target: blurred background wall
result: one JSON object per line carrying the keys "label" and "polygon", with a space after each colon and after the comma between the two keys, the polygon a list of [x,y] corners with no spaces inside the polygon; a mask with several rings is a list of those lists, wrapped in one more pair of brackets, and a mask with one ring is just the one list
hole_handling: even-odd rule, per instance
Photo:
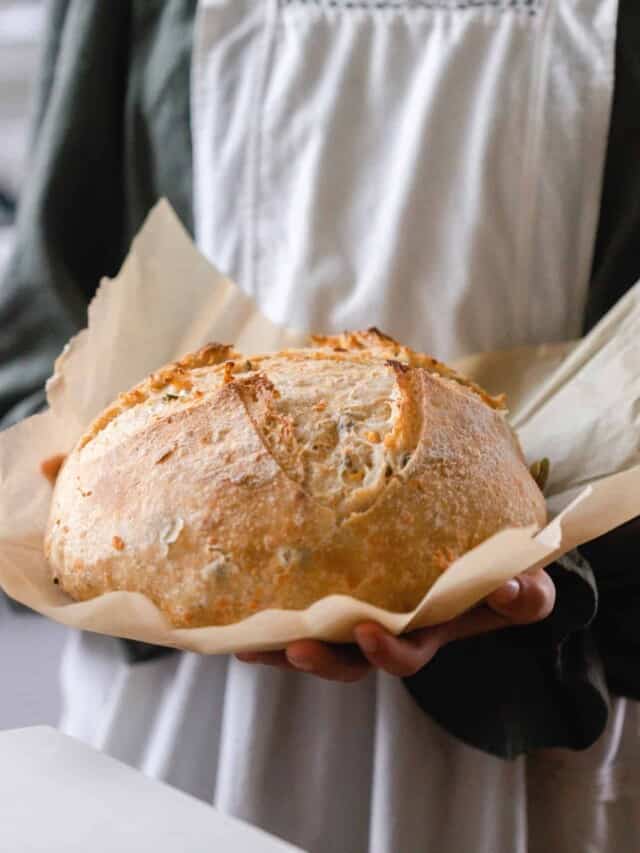
{"label": "blurred background wall", "polygon": [[[36,79],[40,46],[43,33],[46,8],[45,0],[0,0],[0,288],[4,269],[12,245],[15,210],[21,187],[28,173],[27,163],[29,124],[34,83]],[[0,592],[0,729],[14,728],[40,723],[58,724],[60,703],[58,680],[59,660],[67,630],[34,614],[15,611]]]}

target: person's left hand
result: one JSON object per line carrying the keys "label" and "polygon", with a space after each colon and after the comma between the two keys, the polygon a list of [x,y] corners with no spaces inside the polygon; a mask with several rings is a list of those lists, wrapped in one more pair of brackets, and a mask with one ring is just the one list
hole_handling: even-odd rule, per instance
{"label": "person's left hand", "polygon": [[306,672],[325,679],[346,682],[360,681],[373,667],[404,678],[413,675],[427,664],[441,647],[455,640],[510,626],[530,624],[542,620],[550,614],[555,602],[555,588],[552,580],[543,569],[521,574],[518,579],[507,582],[481,605],[446,623],[408,633],[397,638],[375,623],[363,623],[355,628],[356,643],[348,645],[334,645],[312,640],[303,640],[292,643],[284,651],[238,654],[236,658],[247,663],[257,663]]}

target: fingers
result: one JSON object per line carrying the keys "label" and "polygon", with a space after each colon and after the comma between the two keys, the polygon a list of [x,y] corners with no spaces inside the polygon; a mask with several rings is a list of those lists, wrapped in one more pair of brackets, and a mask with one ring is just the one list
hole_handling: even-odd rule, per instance
{"label": "fingers", "polygon": [[286,652],[288,661],[297,669],[311,673],[322,678],[345,682],[351,682],[359,680],[365,676],[371,668],[369,663],[357,647],[346,645],[333,645],[311,640],[303,640],[289,645]]}
{"label": "fingers", "polygon": [[512,624],[507,617],[494,611],[488,607],[481,605],[440,626],[441,632],[442,645],[458,640],[464,639],[507,627]]}
{"label": "fingers", "polygon": [[412,632],[401,637],[395,637],[373,623],[356,627],[355,636],[363,654],[372,665],[398,677],[409,677],[425,666],[443,645],[452,641],[470,637],[513,625],[526,625],[542,620],[550,614],[555,604],[555,586],[547,573],[542,569],[524,574],[504,585],[486,600],[489,606],[481,605],[444,624]]}
{"label": "fingers", "polygon": [[506,618],[509,624],[518,625],[530,624],[546,618],[552,611],[555,604],[555,587],[549,575],[542,568],[531,572],[525,572],[517,578],[507,582],[487,599],[487,603],[494,612]]}
{"label": "fingers", "polygon": [[443,633],[440,627],[423,629],[398,637],[392,635],[375,623],[366,623],[355,628],[355,636],[364,657],[374,666],[396,676],[405,677],[413,675],[431,660],[443,643]]}
{"label": "fingers", "polygon": [[503,585],[486,600],[486,605],[481,605],[444,624],[411,632],[400,637],[394,636],[375,623],[366,623],[357,627],[354,632],[357,645],[333,645],[311,640],[303,640],[290,644],[285,651],[239,654],[237,659],[249,663],[259,663],[285,669],[307,672],[322,678],[343,682],[351,682],[362,679],[373,666],[397,677],[409,677],[424,667],[446,643],[514,625],[526,625],[542,620],[550,614],[555,604],[555,586],[547,573],[542,569],[524,573]]}
{"label": "fingers", "polygon": [[445,640],[442,627],[418,630],[402,637],[395,637],[375,623],[366,623],[356,628],[355,635],[358,645],[332,645],[310,640],[305,640],[290,644],[285,652],[273,652],[236,655],[240,661],[251,663],[258,663],[306,672],[322,678],[343,682],[352,682],[361,679],[374,667],[382,669],[390,674],[402,677],[412,675],[428,663]]}
{"label": "fingers", "polygon": [[235,655],[241,662],[256,663],[309,673],[321,678],[348,683],[361,679],[370,671],[370,664],[355,646],[331,645],[311,640],[302,640],[289,645],[285,651],[258,653],[248,653]]}
{"label": "fingers", "polygon": [[288,661],[283,651],[275,651],[273,652],[249,653],[240,653],[236,654],[236,658],[242,662],[247,663],[257,663],[285,669],[294,669]]}
{"label": "fingers", "polygon": [[517,579],[510,580],[487,598],[486,605],[481,605],[442,625],[442,638],[445,643],[478,635],[510,626],[531,624],[547,617],[553,609],[555,602],[555,587],[549,575],[542,570],[521,574]]}

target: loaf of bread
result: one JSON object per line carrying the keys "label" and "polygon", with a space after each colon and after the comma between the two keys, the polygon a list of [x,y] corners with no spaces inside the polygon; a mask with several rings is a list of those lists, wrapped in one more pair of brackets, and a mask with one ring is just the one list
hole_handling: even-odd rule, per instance
{"label": "loaf of bread", "polygon": [[230,624],[266,608],[302,609],[330,593],[346,594],[394,611],[410,611],[453,561],[504,527],[545,523],[545,503],[506,418],[502,399],[494,398],[434,359],[414,352],[375,330],[313,339],[308,348],[246,358],[227,346],[212,344],[164,368],[122,396],[95,420],[62,465],[55,484],[45,545],[53,579],[74,599],[85,600],[113,590],[139,591],[152,599],[176,627]]}

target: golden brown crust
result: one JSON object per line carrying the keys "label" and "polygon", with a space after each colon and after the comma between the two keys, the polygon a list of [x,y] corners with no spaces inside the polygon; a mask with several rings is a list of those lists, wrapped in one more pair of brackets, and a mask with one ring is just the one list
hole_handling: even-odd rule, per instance
{"label": "golden brown crust", "polygon": [[503,527],[545,523],[544,499],[525,465],[518,442],[502,414],[471,386],[372,329],[367,332],[317,340],[317,348],[246,358],[226,347],[209,347],[155,373],[98,418],[64,464],[55,487],[45,545],[54,576],[71,597],[83,600],[111,590],[139,591],[150,597],[176,626],[226,625],[267,607],[303,608],[329,593],[344,593],[393,610],[411,610],[452,561]]}
{"label": "golden brown crust", "polygon": [[79,445],[81,449],[101,431],[126,410],[143,403],[149,398],[150,392],[162,390],[170,386],[176,390],[191,390],[193,386],[189,373],[192,369],[213,366],[226,362],[236,354],[231,346],[210,342],[197,351],[186,355],[178,361],[165,366],[130,390],[120,395],[115,402],[93,421],[88,430],[81,439]]}
{"label": "golden brown crust", "polygon": [[314,335],[311,339],[315,346],[337,352],[363,351],[415,367],[421,367],[456,382],[474,392],[493,408],[500,410],[505,409],[505,395],[492,396],[471,380],[461,375],[451,368],[428,355],[413,350],[383,333],[374,326],[364,331],[348,332],[333,336],[324,336]]}

